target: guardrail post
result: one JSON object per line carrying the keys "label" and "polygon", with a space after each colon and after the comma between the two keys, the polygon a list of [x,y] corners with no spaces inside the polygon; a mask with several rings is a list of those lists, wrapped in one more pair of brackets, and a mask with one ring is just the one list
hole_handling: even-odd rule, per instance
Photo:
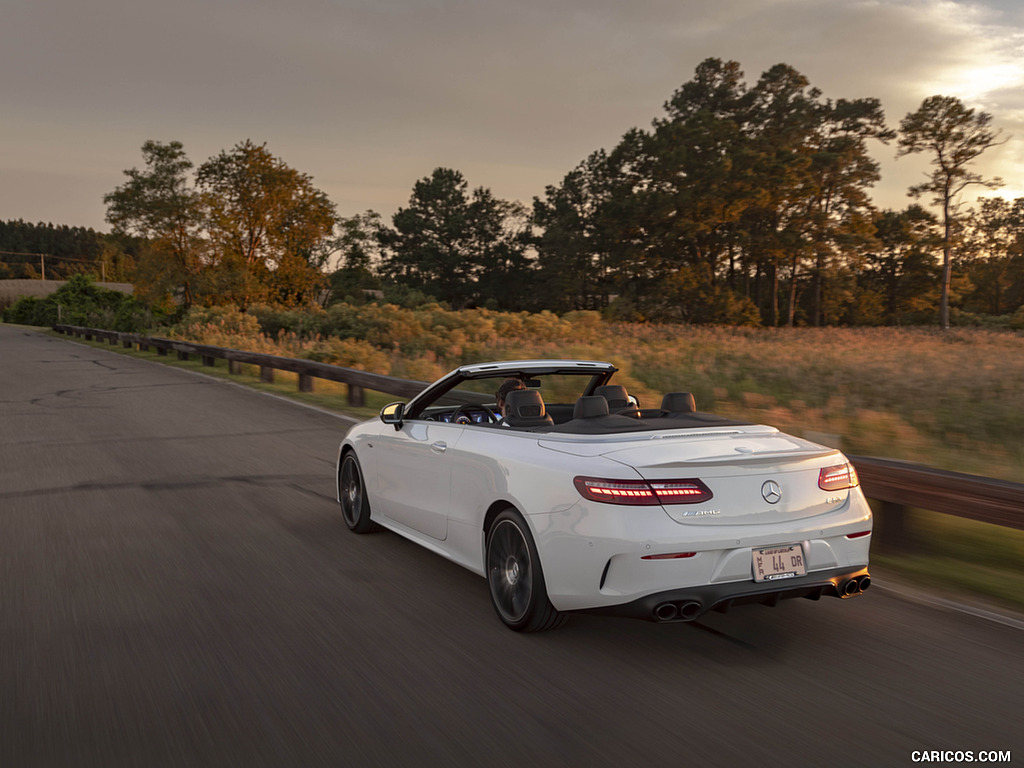
{"label": "guardrail post", "polygon": [[241,375],[241,364],[234,360],[228,360],[228,368],[229,374],[236,375]]}
{"label": "guardrail post", "polygon": [[205,367],[215,367],[215,358],[211,356],[205,356],[205,354],[202,358],[202,365]]}
{"label": "guardrail post", "polygon": [[157,348],[157,352],[158,356],[167,356],[168,352],[167,348],[163,346],[158,346]]}
{"label": "guardrail post", "polygon": [[122,341],[123,348],[127,349],[131,349],[133,346],[133,341],[129,338],[124,338]]}
{"label": "guardrail post", "polygon": [[314,377],[306,374],[298,374],[298,388],[299,392],[308,393],[312,393],[314,390]]}
{"label": "guardrail post", "polygon": [[348,405],[355,407],[363,407],[365,404],[365,397],[363,387],[352,384],[348,384]]}
{"label": "guardrail post", "polygon": [[874,520],[873,540],[880,551],[895,553],[911,553],[917,549],[915,538],[907,520],[908,514],[908,508],[901,504],[884,500],[878,502],[878,510]]}
{"label": "guardrail post", "polygon": [[260,381],[264,383],[271,384],[274,382],[274,368],[267,366],[260,366]]}
{"label": "guardrail post", "polygon": [[177,353],[177,359],[181,361],[189,361],[189,352],[179,351]]}

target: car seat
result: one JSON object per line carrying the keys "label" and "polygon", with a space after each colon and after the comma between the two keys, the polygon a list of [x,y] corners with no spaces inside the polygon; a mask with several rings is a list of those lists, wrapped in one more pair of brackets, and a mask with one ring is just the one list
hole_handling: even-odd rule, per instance
{"label": "car seat", "polygon": [[664,395],[661,406],[662,415],[693,413],[696,409],[694,397],[692,393],[688,392],[672,392]]}
{"label": "car seat", "polygon": [[511,427],[534,427],[552,425],[553,421],[546,411],[541,394],[537,390],[514,390],[508,393],[505,399],[507,414],[504,421]]}
{"label": "car seat", "polygon": [[603,385],[595,388],[594,394],[605,398],[608,404],[609,413],[622,415],[639,418],[640,414],[637,405],[629,400],[628,392],[623,385]]}

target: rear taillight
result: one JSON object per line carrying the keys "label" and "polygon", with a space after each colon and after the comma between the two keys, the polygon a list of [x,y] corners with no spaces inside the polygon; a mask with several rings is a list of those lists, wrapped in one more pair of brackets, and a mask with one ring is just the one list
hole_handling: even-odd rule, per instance
{"label": "rear taillight", "polygon": [[579,476],[574,479],[574,484],[581,495],[590,500],[613,504],[628,505],[690,504],[707,501],[714,496],[703,482],[697,479],[648,481],[640,480],[623,480],[605,479]]}
{"label": "rear taillight", "polygon": [[818,484],[820,489],[828,491],[839,490],[855,487],[860,483],[855,469],[852,464],[848,463],[843,464],[828,467],[820,469]]}

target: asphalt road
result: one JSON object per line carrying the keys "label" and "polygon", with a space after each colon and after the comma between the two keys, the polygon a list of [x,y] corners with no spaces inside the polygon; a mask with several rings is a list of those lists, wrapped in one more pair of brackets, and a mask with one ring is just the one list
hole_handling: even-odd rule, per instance
{"label": "asphalt road", "polygon": [[1016,762],[1024,761],[1024,654],[1020,629],[909,602],[879,589],[852,600],[790,601],[774,609],[752,606],[690,624],[658,625],[622,619],[576,617],[555,633],[523,636],[507,631],[493,614],[482,579],[389,533],[355,537],[343,525],[333,499],[334,459],[347,421],[201,376],[0,324],[0,766],[25,766],[911,766],[914,750],[1009,750]]}

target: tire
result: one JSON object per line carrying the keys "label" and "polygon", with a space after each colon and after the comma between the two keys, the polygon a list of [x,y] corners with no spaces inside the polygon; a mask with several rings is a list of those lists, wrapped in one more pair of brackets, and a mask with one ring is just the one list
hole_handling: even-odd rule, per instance
{"label": "tire", "polygon": [[520,514],[513,509],[507,509],[498,514],[488,532],[486,542],[487,580],[492,604],[501,621],[512,630],[520,632],[538,632],[556,628],[565,623],[567,616],[554,608],[549,600],[537,550],[527,525]]}
{"label": "tire", "polygon": [[343,458],[339,469],[338,482],[338,492],[342,515],[347,527],[355,533],[368,533],[378,529],[378,525],[371,520],[370,507],[363,478],[359,464],[354,452],[350,451]]}

